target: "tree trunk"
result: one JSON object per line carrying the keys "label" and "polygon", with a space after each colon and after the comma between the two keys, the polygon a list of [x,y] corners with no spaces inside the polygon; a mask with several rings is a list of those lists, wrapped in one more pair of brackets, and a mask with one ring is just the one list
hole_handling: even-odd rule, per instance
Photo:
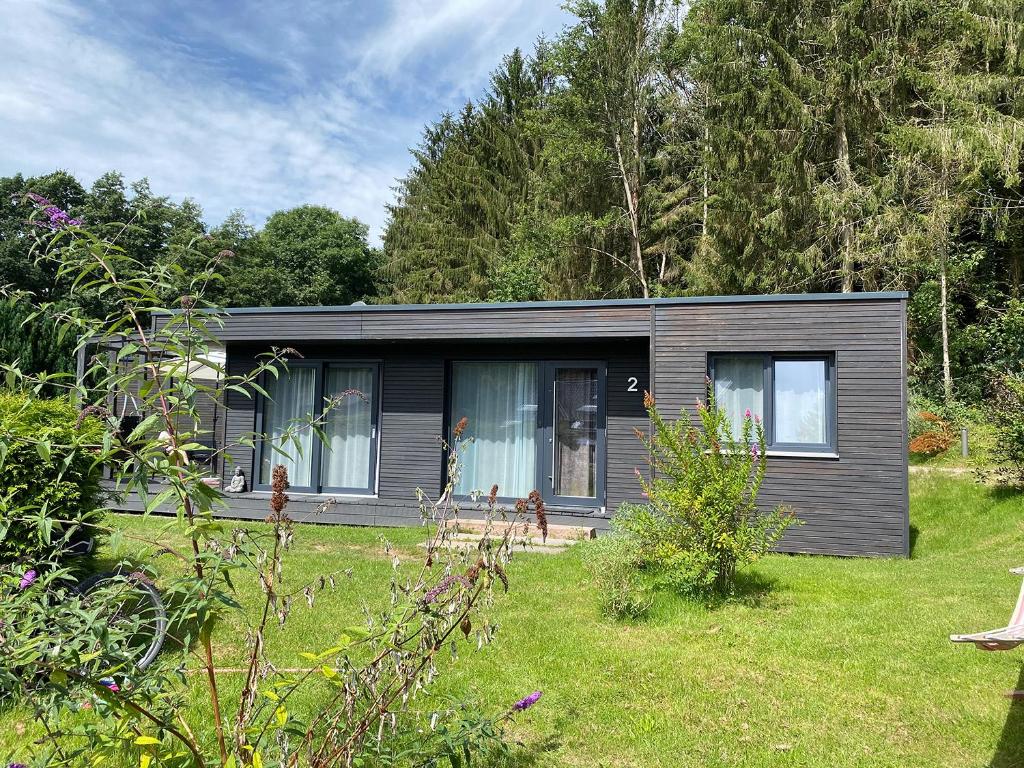
{"label": "tree trunk", "polygon": [[840,219],[839,240],[841,255],[842,292],[849,293],[853,291],[856,265],[855,256],[853,227],[847,211],[847,197],[852,187],[852,173],[850,165],[848,139],[842,106],[837,104],[835,108],[835,134],[836,168],[843,209]]}
{"label": "tree trunk", "polygon": [[649,286],[645,271],[640,231],[638,190],[634,185],[632,175],[628,172],[623,155],[621,138],[617,131],[614,135],[614,142],[617,162],[622,179],[624,194],[630,226],[632,257],[635,263],[635,271],[641,287],[643,298],[650,298]]}
{"label": "tree trunk", "polygon": [[709,116],[710,108],[708,92],[704,88],[703,125],[702,185],[702,210],[701,239],[704,243],[708,233],[709,193],[709,170],[708,165],[711,151],[710,146]]}
{"label": "tree trunk", "polygon": [[951,372],[949,346],[948,311],[947,247],[944,242],[941,247],[940,264],[940,308],[941,324],[943,381],[945,402],[949,403],[952,399],[953,387]]}
{"label": "tree trunk", "polygon": [[1017,299],[1021,298],[1022,281],[1024,283],[1024,246],[1022,246],[1019,239],[1011,246],[1009,255],[1010,275],[1010,293],[1012,298]]}

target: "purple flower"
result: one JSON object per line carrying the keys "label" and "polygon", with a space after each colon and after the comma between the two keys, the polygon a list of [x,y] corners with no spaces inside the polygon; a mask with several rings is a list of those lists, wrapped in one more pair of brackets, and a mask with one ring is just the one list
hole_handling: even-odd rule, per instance
{"label": "purple flower", "polygon": [[542,691],[536,691],[515,703],[512,708],[515,711],[523,711],[533,706],[542,696]]}
{"label": "purple flower", "polygon": [[428,605],[434,601],[439,596],[449,590],[456,580],[455,575],[450,575],[446,577],[434,587],[426,593],[423,599],[424,604]]}
{"label": "purple flower", "polygon": [[22,590],[26,589],[37,579],[38,575],[34,569],[29,569],[23,575],[19,583],[19,589]]}
{"label": "purple flower", "polygon": [[745,418],[747,418],[747,419],[751,418],[751,411],[748,407],[745,412]]}
{"label": "purple flower", "polygon": [[751,456],[756,460],[759,454],[759,448],[757,444],[751,444],[750,448]]}
{"label": "purple flower", "polygon": [[68,213],[40,195],[33,193],[27,193],[26,197],[34,203],[41,211],[45,218],[39,221],[32,222],[37,225],[48,228],[54,231],[68,227],[77,227],[82,225],[82,220],[71,217]]}
{"label": "purple flower", "polygon": [[8,768],[28,768],[27,764],[21,763],[9,763],[7,767]]}

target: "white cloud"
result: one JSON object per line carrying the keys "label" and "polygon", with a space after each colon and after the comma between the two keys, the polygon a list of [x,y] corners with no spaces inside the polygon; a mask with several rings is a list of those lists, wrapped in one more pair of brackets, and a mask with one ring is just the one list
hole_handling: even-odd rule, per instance
{"label": "white cloud", "polygon": [[[0,174],[45,172],[64,167],[87,183],[109,169],[121,170],[129,179],[148,177],[156,193],[197,198],[214,224],[232,208],[242,207],[257,225],[272,211],[306,202],[326,204],[368,223],[376,240],[382,230],[394,180],[409,167],[405,148],[416,143],[422,123],[459,104],[436,103],[428,97],[410,106],[409,93],[475,91],[502,54],[539,33],[538,20],[523,0],[443,0],[436,4],[394,0],[383,22],[365,34],[331,42],[324,29],[328,3],[289,23],[290,2],[270,7],[249,35],[230,25],[207,30],[218,46],[206,51],[189,42],[159,38],[160,29],[148,29],[132,48],[125,35],[104,35],[97,19],[68,0],[7,0],[0,37]],[[248,86],[238,71],[218,71],[219,55],[258,57],[275,72]],[[183,21],[196,27],[203,19],[196,13]],[[278,56],[267,42],[276,37],[281,43]],[[147,56],[146,46],[160,46],[159,55]],[[400,81],[403,94],[389,92]],[[421,65],[425,57],[435,62],[430,68]]]}

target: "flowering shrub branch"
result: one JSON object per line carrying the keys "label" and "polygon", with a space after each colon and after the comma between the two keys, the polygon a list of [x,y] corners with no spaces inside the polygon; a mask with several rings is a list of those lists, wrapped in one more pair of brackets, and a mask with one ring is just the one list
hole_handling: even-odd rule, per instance
{"label": "flowering shrub branch", "polygon": [[[47,316],[76,339],[88,362],[80,382],[56,375],[25,376],[14,364],[3,366],[9,383],[38,395],[45,385],[68,390],[86,415],[103,424],[102,438],[90,447],[97,463],[111,467],[117,493],[137,493],[147,514],[170,505],[177,513],[171,526],[189,542],[183,550],[170,549],[161,541],[147,542],[151,554],[169,553],[178,565],[161,576],[138,563],[123,563],[121,570],[147,580],[157,576],[169,612],[171,648],[143,673],[134,668],[129,639],[134,625],[106,627],[79,594],[63,548],[34,563],[0,569],[0,696],[28,702],[49,737],[32,758],[41,766],[75,765],[83,758],[135,755],[141,766],[279,765],[350,766],[405,736],[411,719],[423,717],[411,703],[427,691],[442,669],[441,655],[455,657],[460,647],[481,648],[492,640],[498,628],[484,615],[499,588],[505,591],[519,513],[497,507],[497,488],[478,509],[488,523],[479,545],[473,552],[451,546],[460,509],[453,490],[459,473],[464,421],[448,449],[448,486],[436,500],[420,494],[421,514],[430,534],[420,562],[407,564],[389,547],[393,568],[386,607],[366,606],[366,626],[349,629],[333,647],[303,654],[311,666],[299,674],[280,669],[267,652],[267,635],[286,626],[294,605],[304,602],[314,611],[317,593],[337,586],[339,574],[324,574],[292,589],[284,586],[284,560],[296,533],[287,511],[288,477],[283,465],[274,468],[269,514],[265,526],[229,527],[214,517],[225,503],[220,491],[208,484],[210,469],[192,459],[211,431],[201,418],[200,402],[230,392],[268,396],[260,384],[264,376],[277,376],[297,350],[271,349],[246,374],[231,375],[209,354],[222,313],[202,299],[207,284],[218,279],[214,260],[171,309],[162,299],[182,277],[174,262],[146,266],[132,261],[116,243],[100,239],[48,207],[46,200],[33,200],[49,237],[39,242],[38,258],[55,261],[59,277],[80,292],[117,296],[119,311],[98,321],[48,304],[35,304],[30,318]],[[232,701],[221,687],[214,648],[225,612],[233,612],[246,629],[247,653],[241,690]],[[212,724],[190,722],[188,673],[200,671],[212,715]],[[314,684],[330,693],[307,720],[294,702],[296,693]],[[284,440],[299,449],[301,430],[321,431],[332,401],[318,418],[305,417],[290,424]],[[139,406],[137,423],[128,426],[109,409],[109,402],[128,391]],[[236,601],[234,583],[253,578],[263,597],[253,613]],[[221,386],[206,385],[189,374],[198,364],[218,372]],[[447,729],[445,739],[477,739],[481,729],[468,725]],[[542,504],[526,502],[545,531]],[[251,433],[238,442],[249,447],[266,437]],[[21,294],[10,300],[31,303],[32,297]]]}

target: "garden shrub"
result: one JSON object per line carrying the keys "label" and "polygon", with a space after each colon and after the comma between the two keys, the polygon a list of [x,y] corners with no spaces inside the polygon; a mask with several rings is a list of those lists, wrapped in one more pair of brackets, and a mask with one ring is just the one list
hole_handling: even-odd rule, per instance
{"label": "garden shrub", "polygon": [[640,574],[643,558],[639,540],[623,532],[614,532],[587,543],[584,552],[585,562],[598,589],[601,609],[604,614],[615,619],[640,619],[648,612],[652,602],[649,591]]}
{"label": "garden shrub", "polygon": [[908,446],[909,453],[927,456],[935,456],[945,452],[955,443],[956,437],[952,428],[947,422],[931,411],[919,411],[916,420],[912,420],[911,431],[911,439]]}
{"label": "garden shrub", "polygon": [[995,379],[991,404],[990,417],[996,432],[996,442],[992,454],[996,468],[990,475],[999,484],[1024,486],[1024,376],[1007,374]]}
{"label": "garden shrub", "polygon": [[101,466],[97,460],[97,451],[103,440],[103,425],[94,417],[79,420],[78,412],[67,398],[39,399],[17,392],[0,392],[0,562],[32,561],[48,555],[68,544],[89,536],[102,519]]}
{"label": "garden shrub", "polygon": [[784,506],[761,512],[755,502],[766,471],[764,426],[747,412],[741,435],[733,437],[729,417],[716,407],[713,397],[707,405],[697,402],[698,427],[684,414],[674,422],[664,420],[649,394],[645,399],[653,429],[650,436],[638,434],[648,449],[654,479],[649,480],[637,473],[650,502],[646,511],[629,508],[616,519],[616,527],[634,538],[646,563],[658,570],[662,578],[677,591],[696,596],[731,593],[737,569],[752,562],[771,549],[796,518]]}

